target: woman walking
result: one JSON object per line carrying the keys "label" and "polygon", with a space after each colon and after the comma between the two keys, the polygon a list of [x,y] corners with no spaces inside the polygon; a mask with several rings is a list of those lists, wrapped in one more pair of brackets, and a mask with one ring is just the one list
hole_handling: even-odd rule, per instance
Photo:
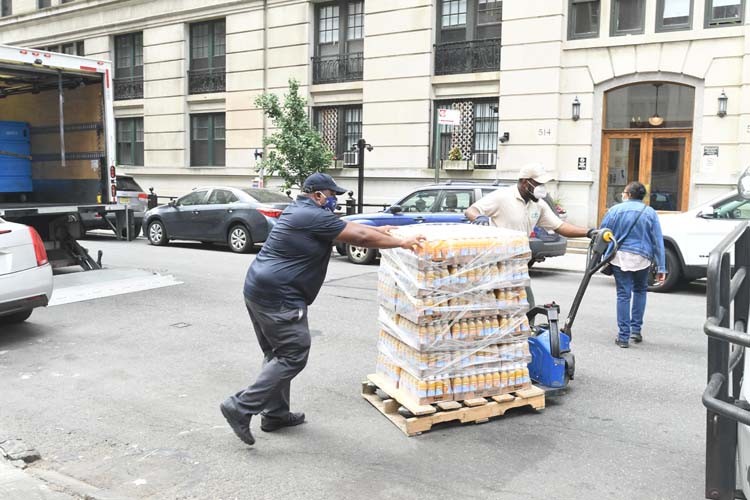
{"label": "woman walking", "polygon": [[657,282],[662,283],[666,277],[664,244],[659,220],[655,210],[645,204],[643,200],[646,194],[646,187],[639,182],[630,182],[622,192],[623,202],[612,207],[605,216],[601,226],[612,230],[619,244],[619,248],[611,263],[617,291],[617,312],[618,336],[614,341],[620,348],[628,348],[630,339],[637,343],[643,342],[642,328],[646,302],[649,272],[653,261],[657,265]]}

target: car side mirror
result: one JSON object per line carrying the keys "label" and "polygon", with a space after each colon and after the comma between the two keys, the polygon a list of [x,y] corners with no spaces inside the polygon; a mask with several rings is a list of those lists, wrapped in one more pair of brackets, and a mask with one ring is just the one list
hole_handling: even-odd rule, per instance
{"label": "car side mirror", "polygon": [[397,214],[402,212],[403,210],[401,206],[399,205],[394,205],[390,207],[389,212],[393,214]]}
{"label": "car side mirror", "polygon": [[750,166],[743,172],[738,181],[738,193],[741,198],[745,200],[750,200]]}
{"label": "car side mirror", "polygon": [[178,205],[177,200],[170,200],[168,204],[170,207],[174,208]]}

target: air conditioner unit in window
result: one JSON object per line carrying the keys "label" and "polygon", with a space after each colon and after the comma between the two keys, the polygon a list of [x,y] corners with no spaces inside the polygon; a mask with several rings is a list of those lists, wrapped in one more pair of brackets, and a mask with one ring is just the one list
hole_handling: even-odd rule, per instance
{"label": "air conditioner unit in window", "polygon": [[475,166],[496,166],[497,160],[496,153],[473,153],[473,159]]}
{"label": "air conditioner unit in window", "polygon": [[354,167],[358,166],[358,152],[354,151],[355,152],[343,152],[343,163],[345,167]]}

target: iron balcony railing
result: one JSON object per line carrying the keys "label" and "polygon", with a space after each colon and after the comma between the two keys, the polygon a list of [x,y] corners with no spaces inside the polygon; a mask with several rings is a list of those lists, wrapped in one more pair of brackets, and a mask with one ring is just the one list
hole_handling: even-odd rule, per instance
{"label": "iron balcony railing", "polygon": [[134,77],[129,77],[117,78],[113,79],[114,99],[117,100],[138,99],[143,98],[143,76],[136,76]]}
{"label": "iron balcony railing", "polygon": [[487,71],[500,71],[501,41],[500,37],[493,39],[440,43],[435,45],[435,75],[441,75],[482,72]]}
{"label": "iron balcony railing", "polygon": [[[740,391],[744,374],[745,348],[750,347],[750,336],[748,332],[748,316],[750,309],[750,224],[743,222],[733,232],[725,237],[710,254],[707,270],[707,318],[703,329],[708,337],[707,370],[708,382],[702,398],[703,403],[707,410],[705,497],[716,500],[732,500],[739,497],[735,493],[737,468],[735,464],[737,453],[738,423],[750,426],[750,405],[742,399]],[[735,257],[732,266],[732,253]],[[744,475],[748,471],[739,471]]]}
{"label": "iron balcony railing", "polygon": [[196,94],[218,92],[224,92],[226,87],[225,68],[216,68],[193,70],[188,70],[188,82],[189,94]]}
{"label": "iron balcony railing", "polygon": [[363,64],[364,58],[363,53],[351,53],[342,55],[330,56],[321,56],[312,58],[313,70],[313,83],[318,84],[333,83],[362,80],[363,76]]}

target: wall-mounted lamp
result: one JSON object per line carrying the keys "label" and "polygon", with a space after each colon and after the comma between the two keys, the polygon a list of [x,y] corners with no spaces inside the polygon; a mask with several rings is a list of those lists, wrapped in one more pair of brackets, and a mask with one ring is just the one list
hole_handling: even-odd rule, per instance
{"label": "wall-mounted lamp", "polygon": [[263,153],[261,150],[257,149],[256,149],[254,153],[254,158],[256,161],[263,158]]}
{"label": "wall-mounted lamp", "polygon": [[722,118],[726,116],[727,112],[728,98],[723,89],[722,92],[718,98],[718,108],[717,115]]}
{"label": "wall-mounted lamp", "polygon": [[576,96],[572,104],[572,113],[571,117],[573,121],[577,121],[581,118],[580,117],[581,104],[577,96]]}

